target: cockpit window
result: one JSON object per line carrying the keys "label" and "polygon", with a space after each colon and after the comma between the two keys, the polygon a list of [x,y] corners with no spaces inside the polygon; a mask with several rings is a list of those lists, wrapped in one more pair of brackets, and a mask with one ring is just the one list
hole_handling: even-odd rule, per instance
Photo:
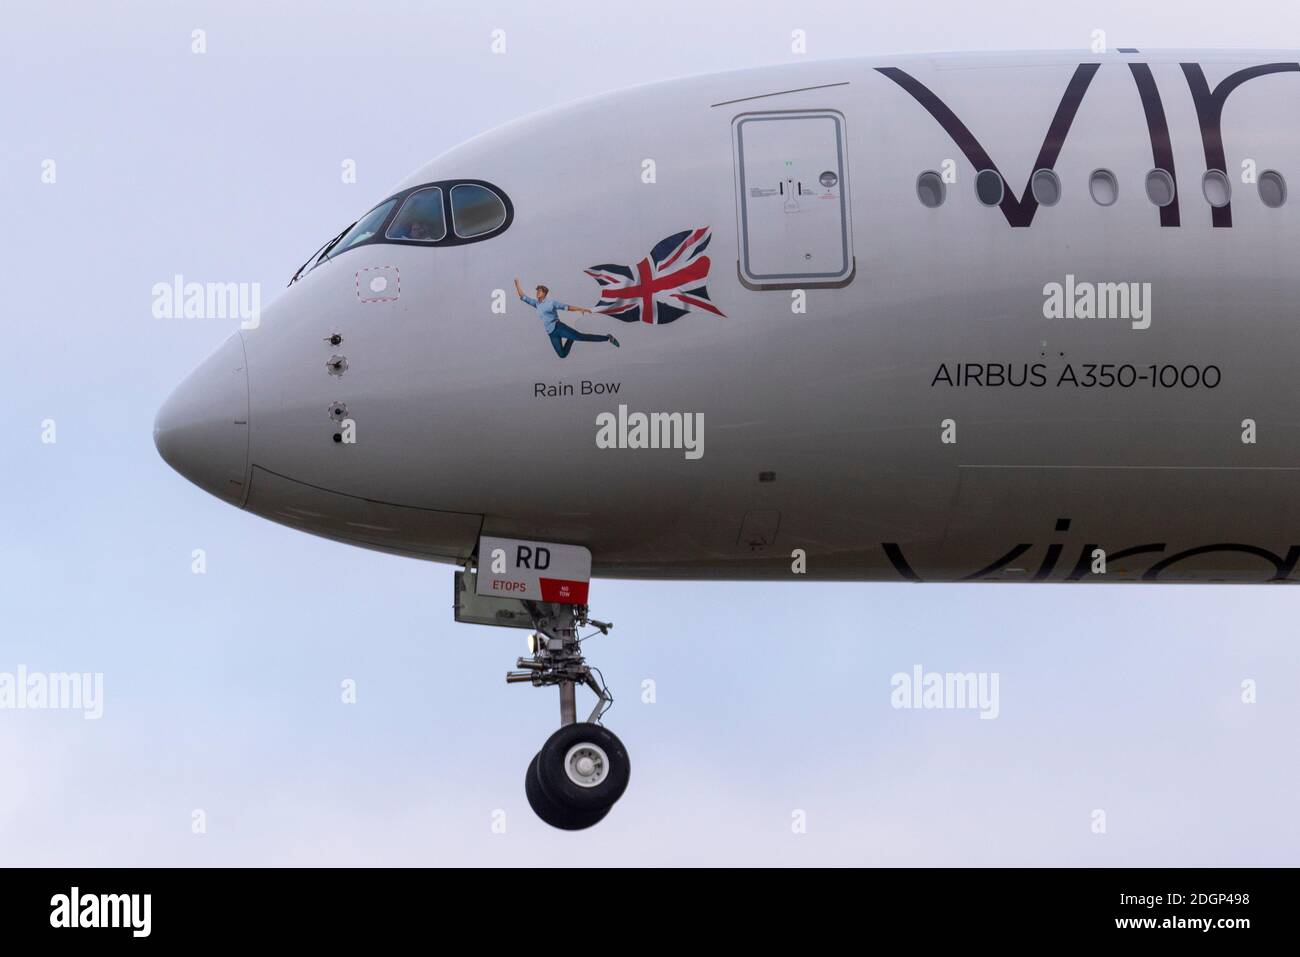
{"label": "cockpit window", "polygon": [[378,231],[396,203],[396,199],[390,199],[376,207],[364,216],[343,235],[338,242],[325,249],[322,257],[332,257],[373,237]]}
{"label": "cockpit window", "polygon": [[514,218],[514,207],[505,192],[485,181],[451,179],[407,188],[391,196],[326,244],[295,272],[289,282],[290,286],[308,271],[351,248],[372,244],[419,245],[446,247],[486,241],[509,228]]}
{"label": "cockpit window", "polygon": [[470,238],[494,231],[505,222],[507,215],[506,207],[500,196],[492,190],[477,184],[456,184],[450,191],[453,222],[456,235],[461,238]]}
{"label": "cockpit window", "polygon": [[409,196],[385,234],[387,239],[421,242],[437,242],[445,237],[446,231],[442,188],[430,187],[418,190]]}

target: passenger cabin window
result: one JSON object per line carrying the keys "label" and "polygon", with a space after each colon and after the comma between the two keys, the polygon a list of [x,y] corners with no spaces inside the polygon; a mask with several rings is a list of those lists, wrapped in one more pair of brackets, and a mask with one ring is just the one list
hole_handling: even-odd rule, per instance
{"label": "passenger cabin window", "polygon": [[492,232],[500,227],[506,220],[506,208],[502,200],[494,191],[477,184],[458,184],[451,188],[451,201],[453,224],[457,237],[470,238]]}
{"label": "passenger cabin window", "polygon": [[930,170],[922,173],[917,177],[916,188],[917,195],[923,206],[929,208],[937,208],[944,203],[946,196],[946,188],[941,175],[936,171]]}
{"label": "passenger cabin window", "polygon": [[1089,181],[1089,191],[1095,203],[1105,207],[1113,205],[1118,200],[1118,181],[1114,173],[1106,169],[1096,169],[1091,175]]}
{"label": "passenger cabin window", "polygon": [[443,190],[437,186],[418,190],[407,198],[385,234],[388,239],[430,243],[439,241],[447,235],[443,203]]}
{"label": "passenger cabin window", "polygon": [[1286,201],[1287,192],[1286,183],[1281,173],[1274,170],[1267,170],[1259,175],[1257,186],[1260,197],[1264,204],[1270,208],[1280,208]]}
{"label": "passenger cabin window", "polygon": [[976,177],[975,184],[977,197],[982,204],[989,207],[998,206],[1003,200],[1005,185],[1002,176],[996,170],[986,169],[979,172]]}
{"label": "passenger cabin window", "polygon": [[1213,208],[1220,208],[1227,206],[1231,200],[1231,183],[1225,172],[1212,168],[1203,175],[1203,192],[1206,199]]}
{"label": "passenger cabin window", "polygon": [[1176,188],[1171,174],[1162,169],[1154,169],[1147,174],[1146,183],[1146,191],[1149,199],[1155,206],[1164,207],[1170,205],[1174,200],[1176,193]]}
{"label": "passenger cabin window", "polygon": [[1061,185],[1059,177],[1052,169],[1039,169],[1033,175],[1031,181],[1031,188],[1033,197],[1040,205],[1048,207],[1056,205],[1061,196]]}

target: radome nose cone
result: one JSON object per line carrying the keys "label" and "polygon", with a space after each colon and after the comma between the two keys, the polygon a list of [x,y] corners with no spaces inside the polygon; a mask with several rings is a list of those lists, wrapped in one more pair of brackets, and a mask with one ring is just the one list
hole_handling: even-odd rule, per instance
{"label": "radome nose cone", "polygon": [[241,335],[236,332],[177,386],[158,411],[154,427],[154,440],[161,457],[174,469],[196,485],[232,504],[242,506],[246,498],[248,462],[248,387],[245,354]]}

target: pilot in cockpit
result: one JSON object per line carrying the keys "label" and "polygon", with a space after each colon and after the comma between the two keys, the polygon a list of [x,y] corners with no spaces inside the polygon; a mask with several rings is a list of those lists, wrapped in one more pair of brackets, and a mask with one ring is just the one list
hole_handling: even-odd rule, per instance
{"label": "pilot in cockpit", "polygon": [[398,239],[406,239],[416,241],[434,241],[441,237],[432,234],[424,221],[418,218],[412,218],[408,223],[405,230],[398,234],[390,234],[391,238]]}

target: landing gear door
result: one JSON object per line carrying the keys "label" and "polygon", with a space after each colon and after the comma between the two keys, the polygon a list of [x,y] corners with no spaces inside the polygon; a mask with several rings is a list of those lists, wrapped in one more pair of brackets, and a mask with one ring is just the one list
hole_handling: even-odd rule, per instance
{"label": "landing gear door", "polygon": [[486,597],[503,597],[560,604],[586,605],[591,574],[591,555],[589,550],[582,546],[481,536],[479,541],[477,576],[475,584],[476,595]]}
{"label": "landing gear door", "polygon": [[468,569],[454,573],[454,620],[461,623],[530,629],[534,629],[533,616],[525,602],[521,599],[479,595],[477,591],[477,572]]}
{"label": "landing gear door", "polygon": [[739,223],[739,278],[751,289],[778,289],[843,286],[852,281],[854,270],[844,116],[833,110],[745,113],[732,120]]}

